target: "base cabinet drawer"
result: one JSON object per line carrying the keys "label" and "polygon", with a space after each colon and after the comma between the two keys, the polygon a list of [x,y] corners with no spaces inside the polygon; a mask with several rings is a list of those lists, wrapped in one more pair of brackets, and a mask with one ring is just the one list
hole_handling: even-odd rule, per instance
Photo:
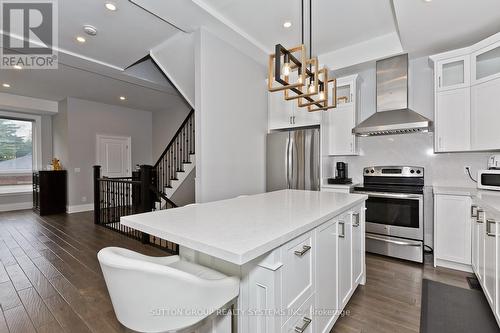
{"label": "base cabinet drawer", "polygon": [[282,327],[281,332],[284,333],[316,333],[316,324],[313,316],[314,314],[315,294],[312,294],[302,305]]}
{"label": "base cabinet drawer", "polygon": [[313,232],[309,232],[299,237],[284,245],[282,249],[282,258],[283,262],[282,273],[282,306],[286,313],[283,321],[287,320],[289,314],[294,313],[312,294],[315,288],[314,283],[315,276],[314,272],[315,264],[315,249]]}

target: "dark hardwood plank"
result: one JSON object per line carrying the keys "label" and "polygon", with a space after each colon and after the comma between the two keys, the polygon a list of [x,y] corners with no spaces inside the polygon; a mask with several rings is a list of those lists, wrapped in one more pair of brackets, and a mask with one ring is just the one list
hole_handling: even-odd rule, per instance
{"label": "dark hardwood plank", "polygon": [[41,326],[47,325],[56,320],[55,319],[43,301],[34,288],[28,288],[18,292],[20,298],[25,308],[28,315],[36,328],[43,327]]}
{"label": "dark hardwood plank", "polygon": [[30,320],[28,315],[22,305],[19,306],[15,307],[8,310],[4,311],[4,315],[10,332],[13,333],[37,333],[33,325]]}
{"label": "dark hardwood plank", "polygon": [[21,305],[21,302],[18,296],[14,287],[10,281],[8,281],[0,284],[0,305],[2,310],[4,311]]}

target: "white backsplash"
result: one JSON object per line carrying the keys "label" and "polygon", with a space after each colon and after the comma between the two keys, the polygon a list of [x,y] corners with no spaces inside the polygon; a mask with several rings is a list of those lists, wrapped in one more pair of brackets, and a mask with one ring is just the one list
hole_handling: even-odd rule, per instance
{"label": "white backsplash", "polygon": [[473,177],[477,178],[477,170],[486,169],[488,157],[494,152],[452,153],[444,153],[434,154],[433,149],[433,133],[421,133],[419,134],[410,134],[386,136],[364,137],[358,138],[359,142],[360,156],[336,157],[330,156],[323,158],[323,176],[326,178],[334,176],[335,162],[342,161],[348,163],[349,176],[356,182],[362,182],[363,176],[362,172],[363,168],[369,166],[400,165],[419,166],[425,168],[425,185],[430,186],[434,185],[449,186],[472,187],[476,186],[463,171],[465,166],[471,167]]}

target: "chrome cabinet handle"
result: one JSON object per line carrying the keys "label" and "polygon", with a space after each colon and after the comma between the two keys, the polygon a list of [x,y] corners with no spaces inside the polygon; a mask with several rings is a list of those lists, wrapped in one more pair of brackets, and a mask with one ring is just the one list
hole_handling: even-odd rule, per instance
{"label": "chrome cabinet handle", "polygon": [[484,212],[484,210],[480,209],[477,210],[477,215],[476,222],[479,223],[483,223],[484,217],[485,216],[481,217],[481,214],[484,214]]}
{"label": "chrome cabinet handle", "polygon": [[496,221],[492,219],[487,219],[486,222],[486,234],[489,236],[495,237],[496,235],[496,234],[491,232],[491,224],[497,223],[496,222]]}
{"label": "chrome cabinet handle", "polygon": [[353,216],[353,227],[359,227],[360,223],[360,215],[359,213],[355,213],[351,216]]}
{"label": "chrome cabinet handle", "polygon": [[303,325],[300,327],[297,326],[294,328],[295,332],[299,333],[303,333],[311,323],[312,321],[313,320],[307,317],[304,317],[303,320]]}
{"label": "chrome cabinet handle", "polygon": [[345,238],[345,222],[341,221],[339,221],[339,225],[342,226],[342,231],[341,235],[339,232],[339,237],[341,238]]}
{"label": "chrome cabinet handle", "polygon": [[477,218],[478,214],[478,207],[476,205],[472,205],[471,208],[471,217],[473,218]]}
{"label": "chrome cabinet handle", "polygon": [[295,255],[299,256],[301,257],[311,249],[311,246],[304,245],[302,250],[300,251],[294,251]]}

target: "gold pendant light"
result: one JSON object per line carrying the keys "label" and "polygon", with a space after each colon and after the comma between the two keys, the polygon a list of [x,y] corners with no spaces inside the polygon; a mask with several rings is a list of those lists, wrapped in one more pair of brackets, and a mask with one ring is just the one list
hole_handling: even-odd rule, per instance
{"label": "gold pendant light", "polygon": [[[268,81],[268,91],[273,92],[284,91],[284,96],[285,100],[297,100],[298,107],[307,107],[309,112],[327,110],[336,107],[336,79],[328,79],[329,71],[327,66],[319,70],[318,59],[312,56],[312,0],[309,0],[309,48],[309,58],[306,60],[306,50],[304,42],[304,0],[301,0],[302,8],[302,44],[293,48],[287,49],[280,44],[275,45],[275,53],[269,56]],[[329,99],[329,91],[331,88],[333,99]]]}

